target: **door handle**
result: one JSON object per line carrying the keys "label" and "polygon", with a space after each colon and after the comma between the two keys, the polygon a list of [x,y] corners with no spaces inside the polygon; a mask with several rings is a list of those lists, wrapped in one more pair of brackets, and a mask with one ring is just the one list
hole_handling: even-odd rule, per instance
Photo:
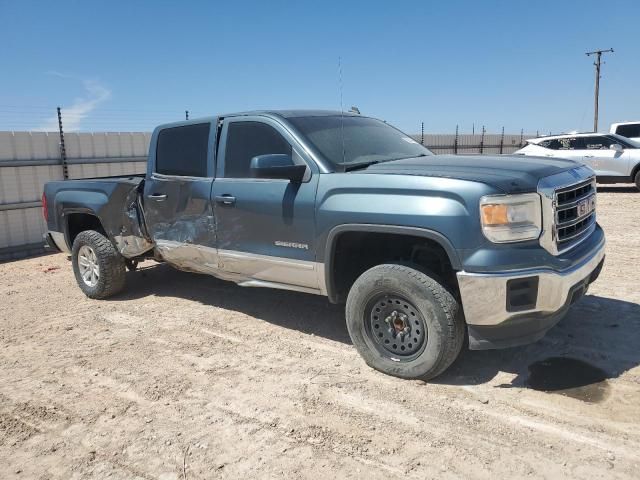
{"label": "door handle", "polygon": [[236,198],[230,195],[226,194],[224,195],[220,195],[215,197],[215,201],[218,203],[225,205],[231,206],[235,204],[236,200]]}
{"label": "door handle", "polygon": [[148,198],[159,201],[165,200],[167,197],[167,195],[165,194],[150,194]]}
{"label": "door handle", "polygon": [[594,156],[592,155],[585,155],[585,158],[594,158]]}

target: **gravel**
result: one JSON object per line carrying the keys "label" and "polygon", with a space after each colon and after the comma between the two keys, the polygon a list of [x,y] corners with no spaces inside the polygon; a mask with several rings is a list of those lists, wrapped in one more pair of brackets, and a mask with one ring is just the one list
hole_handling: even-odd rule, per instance
{"label": "gravel", "polygon": [[[76,285],[67,256],[59,254],[0,264],[0,461],[4,478],[229,478],[476,478],[636,478],[640,467],[640,347],[640,291],[638,287],[640,255],[640,194],[629,188],[609,187],[598,193],[599,220],[608,234],[607,259],[600,279],[557,327],[535,345],[501,351],[465,352],[448,372],[431,383],[400,380],[371,371],[354,351],[345,329],[343,307],[329,305],[325,298],[281,291],[243,288],[205,276],[178,272],[150,261],[128,276],[125,294],[100,302],[86,298]],[[542,392],[527,387],[528,365],[552,357],[573,357],[604,370],[608,378],[598,385],[583,385],[570,392]],[[597,387],[598,396],[580,394]]]}

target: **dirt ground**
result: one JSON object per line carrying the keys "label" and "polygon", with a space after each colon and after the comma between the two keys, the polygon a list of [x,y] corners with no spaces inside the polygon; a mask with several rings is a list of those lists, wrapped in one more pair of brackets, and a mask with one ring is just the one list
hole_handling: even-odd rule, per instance
{"label": "dirt ground", "polygon": [[[177,272],[168,267],[150,263],[136,273],[128,273],[127,293],[107,301],[90,301],[78,290],[66,255],[59,254],[0,264],[0,478],[50,479],[111,478],[117,479],[248,478],[364,478],[368,480],[395,478],[590,478],[640,478],[640,463],[640,231],[640,194],[629,188],[610,187],[599,192],[599,220],[608,235],[606,266],[587,296],[538,344],[503,351],[465,352],[449,371],[433,383],[399,380],[368,369],[349,342],[342,309],[320,297],[272,290],[243,288],[204,276]],[[553,393],[530,388],[539,382],[554,381]],[[566,359],[584,360],[584,365]]]}

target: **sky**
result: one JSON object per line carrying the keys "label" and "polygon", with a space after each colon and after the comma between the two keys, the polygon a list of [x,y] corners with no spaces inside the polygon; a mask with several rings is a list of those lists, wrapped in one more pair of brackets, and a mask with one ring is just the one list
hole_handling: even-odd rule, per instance
{"label": "sky", "polygon": [[62,107],[64,128],[68,131],[146,131],[161,123],[183,119],[188,109],[191,118],[245,110],[305,108],[334,109],[358,107],[363,114],[381,118],[410,133],[419,133],[423,121],[426,133],[446,133],[479,131],[484,124],[487,132],[540,133],[592,130],[593,122],[594,65],[586,51],[613,48],[616,53],[605,55],[601,81],[600,130],[606,130],[611,122],[640,119],[640,64],[638,28],[640,1],[390,1],[280,1],[58,1],[0,0],[0,130],[57,130],[56,106]]}

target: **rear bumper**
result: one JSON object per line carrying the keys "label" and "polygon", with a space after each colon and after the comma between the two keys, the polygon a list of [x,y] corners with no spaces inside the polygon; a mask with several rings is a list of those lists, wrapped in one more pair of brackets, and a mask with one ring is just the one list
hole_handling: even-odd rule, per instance
{"label": "rear bumper", "polygon": [[70,253],[70,250],[67,244],[63,233],[52,231],[48,231],[45,235],[45,239],[46,245],[55,250],[67,253]]}
{"label": "rear bumper", "polygon": [[588,257],[578,264],[569,269],[562,271],[547,269],[540,269],[491,273],[477,273],[461,272],[457,273],[461,298],[469,332],[470,348],[475,349],[503,348],[531,343],[543,337],[547,331],[563,318],[570,306],[583,296],[588,287],[598,276],[604,262],[604,236],[601,241]]}

